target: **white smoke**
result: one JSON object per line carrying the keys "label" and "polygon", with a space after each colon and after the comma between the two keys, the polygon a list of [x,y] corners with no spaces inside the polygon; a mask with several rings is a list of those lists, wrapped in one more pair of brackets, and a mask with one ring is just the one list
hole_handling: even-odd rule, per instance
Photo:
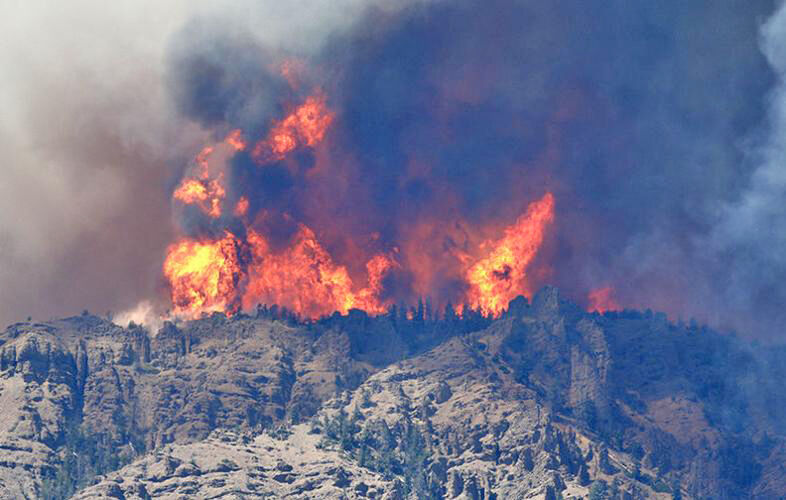
{"label": "white smoke", "polygon": [[786,274],[786,4],[783,4],[762,26],[760,34],[760,46],[777,78],[777,84],[769,94],[767,123],[763,124],[760,137],[756,137],[756,143],[747,147],[748,159],[755,167],[747,185],[739,199],[720,208],[720,219],[711,236],[711,247],[720,257],[733,254],[740,264],[728,268],[728,306],[742,310],[755,307],[758,303],[773,301],[775,293],[783,294],[783,278]]}
{"label": "white smoke", "polygon": [[112,322],[121,327],[128,327],[131,323],[143,326],[148,329],[151,334],[155,334],[161,327],[166,319],[154,304],[148,300],[143,300],[134,307],[128,310],[122,312],[116,315],[112,318]]}

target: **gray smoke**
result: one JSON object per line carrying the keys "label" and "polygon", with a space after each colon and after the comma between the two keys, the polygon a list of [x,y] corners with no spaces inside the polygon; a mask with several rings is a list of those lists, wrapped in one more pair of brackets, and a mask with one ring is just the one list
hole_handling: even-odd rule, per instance
{"label": "gray smoke", "polygon": [[726,274],[725,307],[739,314],[744,321],[740,327],[745,330],[765,330],[766,336],[782,339],[786,328],[786,240],[786,5],[781,5],[775,14],[761,27],[760,47],[778,80],[767,96],[767,112],[766,119],[756,134],[743,147],[747,155],[744,162],[752,166],[750,175],[739,180],[745,184],[738,197],[718,208],[722,216],[711,232],[708,245],[716,260],[730,264],[718,272]]}
{"label": "gray smoke", "polygon": [[[594,287],[613,285],[624,305],[666,310],[674,318],[694,318],[764,338],[780,337],[786,317],[786,99],[786,14],[767,0],[744,2],[538,2],[509,0],[387,3],[368,0],[265,2],[140,2],[118,5],[86,0],[38,7],[17,1],[4,8],[0,65],[5,71],[0,88],[0,147],[4,154],[0,188],[0,323],[90,310],[124,310],[147,298],[165,302],[159,266],[174,232],[169,195],[190,158],[208,138],[238,125],[258,135],[275,111],[275,82],[252,70],[254,58],[292,53],[321,68],[331,101],[341,114],[334,130],[335,151],[352,153],[359,175],[348,176],[354,196],[337,201],[336,214],[353,214],[340,221],[341,232],[353,236],[378,231],[392,246],[410,220],[440,211],[440,193],[450,192],[458,214],[479,223],[502,214],[514,217],[528,201],[551,189],[557,198],[556,236],[542,254],[554,263],[550,280],[579,301]],[[294,199],[279,209],[308,218],[308,185],[262,178],[258,170],[238,162],[235,166],[269,203]],[[411,176],[406,164],[428,165],[428,169]]]}
{"label": "gray smoke", "polygon": [[166,83],[166,62],[173,35],[197,18],[202,25],[240,31],[268,46],[303,53],[314,50],[328,33],[343,29],[368,2],[364,0],[267,2],[144,1],[111,3],[94,0],[39,3],[13,0],[4,2],[0,25],[4,43],[0,44],[0,107],[0,150],[3,154],[0,170],[0,325],[31,317],[41,319],[78,312],[85,308],[98,313],[128,309],[147,297],[165,300],[160,268],[172,232],[170,196],[172,186],[189,159],[210,135],[177,111]]}

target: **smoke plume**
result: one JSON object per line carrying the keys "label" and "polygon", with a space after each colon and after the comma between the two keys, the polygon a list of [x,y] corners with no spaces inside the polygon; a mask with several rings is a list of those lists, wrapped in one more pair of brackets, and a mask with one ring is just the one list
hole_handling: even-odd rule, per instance
{"label": "smoke plume", "polygon": [[[252,2],[221,8],[191,5],[150,26],[130,25],[131,46],[96,51],[86,69],[62,52],[49,57],[40,76],[26,69],[34,63],[16,60],[20,81],[36,82],[18,115],[26,119],[3,128],[16,131],[3,137],[13,171],[4,190],[2,228],[3,319],[25,308],[54,313],[79,307],[122,308],[153,294],[163,301],[171,286],[186,287],[180,308],[195,304],[184,277],[224,293],[214,308],[252,307],[255,302],[276,299],[311,315],[324,312],[296,292],[315,282],[328,285],[320,299],[332,309],[360,307],[372,310],[429,297],[439,306],[464,302],[483,308],[497,302],[472,299],[485,285],[473,280],[479,269],[524,293],[549,282],[592,310],[613,307],[651,308],[764,338],[777,338],[786,317],[786,213],[784,207],[783,138],[784,13],[769,2],[682,2],[461,1],[406,2],[393,8],[382,2],[289,2],[263,8]],[[186,274],[169,259],[167,280],[161,277],[161,264],[176,250],[185,257],[197,252],[214,257],[208,274]],[[528,235],[525,243],[508,239],[514,226]],[[503,248],[513,248],[526,262],[510,262]],[[11,216],[27,205],[32,215]],[[76,51],[82,40],[58,51]]]}

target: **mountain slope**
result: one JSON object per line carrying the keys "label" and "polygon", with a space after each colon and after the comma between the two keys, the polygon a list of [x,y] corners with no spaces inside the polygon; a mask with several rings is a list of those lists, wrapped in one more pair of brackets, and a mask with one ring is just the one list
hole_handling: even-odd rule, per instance
{"label": "mountain slope", "polygon": [[260,310],[256,317],[213,317],[177,325],[167,323],[155,336],[134,325],[124,329],[90,314],[53,322],[13,324],[0,337],[0,448],[0,496],[58,498],[85,487],[78,498],[203,496],[335,498],[339,491],[348,497],[397,498],[559,498],[604,498],[725,498],[786,496],[784,429],[784,350],[755,348],[733,338],[693,326],[670,324],[663,315],[649,313],[587,314],[546,287],[531,302],[516,298],[505,317],[492,322],[477,315],[436,319],[423,309],[371,318],[357,311],[304,325],[275,310]]}

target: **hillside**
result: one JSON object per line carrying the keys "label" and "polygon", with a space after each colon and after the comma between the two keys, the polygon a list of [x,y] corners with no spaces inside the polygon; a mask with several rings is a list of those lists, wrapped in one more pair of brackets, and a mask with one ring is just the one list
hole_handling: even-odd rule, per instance
{"label": "hillside", "polygon": [[561,298],[555,288],[544,288],[530,302],[518,297],[503,317],[493,321],[475,314],[437,316],[426,306],[373,318],[359,311],[310,323],[298,322],[279,309],[260,309],[257,315],[215,316],[178,324],[167,323],[156,333],[132,324],[126,329],[90,314],[44,323],[13,324],[0,335],[0,497],[5,498],[159,498],[475,498],[786,498],[786,389],[786,349],[761,347],[696,326],[670,323],[664,315],[644,312],[589,314]]}

